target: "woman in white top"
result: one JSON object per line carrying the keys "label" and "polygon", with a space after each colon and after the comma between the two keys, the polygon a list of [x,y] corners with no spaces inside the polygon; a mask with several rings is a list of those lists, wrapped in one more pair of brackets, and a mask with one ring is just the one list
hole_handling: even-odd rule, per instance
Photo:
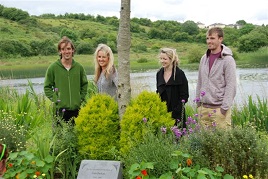
{"label": "woman in white top", "polygon": [[99,94],[100,93],[104,93],[108,94],[114,98],[116,100],[117,100],[116,93],[117,93],[118,79],[118,74],[116,69],[114,66],[114,57],[113,53],[111,49],[108,45],[104,44],[99,44],[94,54],[95,70],[95,74],[94,81],[97,85]]}

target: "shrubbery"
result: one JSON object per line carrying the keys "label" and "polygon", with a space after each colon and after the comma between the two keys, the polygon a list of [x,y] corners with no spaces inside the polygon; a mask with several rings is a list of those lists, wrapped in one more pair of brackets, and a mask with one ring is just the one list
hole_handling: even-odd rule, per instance
{"label": "shrubbery", "polygon": [[119,150],[119,137],[120,133],[119,124],[118,105],[114,99],[106,94],[97,94],[89,99],[86,105],[80,109],[79,116],[75,120],[75,129],[77,134],[79,151],[86,158],[91,159],[95,159],[108,160],[115,159],[114,153],[111,151]]}
{"label": "shrubbery", "polygon": [[141,143],[144,139],[144,136],[149,132],[148,128],[144,128],[143,119],[146,120],[147,124],[151,126],[151,132],[155,133],[163,126],[170,127],[174,125],[174,121],[171,117],[171,113],[167,113],[167,108],[165,102],[161,102],[159,95],[153,92],[142,91],[136,98],[135,97],[127,107],[120,124],[121,128],[120,141],[120,149],[122,155],[127,155],[131,147],[135,146],[135,142],[140,141]]}

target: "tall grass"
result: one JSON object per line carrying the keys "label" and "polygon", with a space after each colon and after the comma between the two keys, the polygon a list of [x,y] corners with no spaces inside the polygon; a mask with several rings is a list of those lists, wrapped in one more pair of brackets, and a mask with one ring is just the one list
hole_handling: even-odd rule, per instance
{"label": "tall grass", "polygon": [[232,115],[233,123],[234,125],[238,125],[245,126],[249,123],[254,124],[252,125],[256,126],[256,129],[260,131],[264,131],[268,132],[268,108],[267,99],[263,98],[262,100],[258,95],[257,97],[257,101],[252,100],[252,96],[248,96],[248,101],[245,105],[240,108],[237,106],[234,107]]}

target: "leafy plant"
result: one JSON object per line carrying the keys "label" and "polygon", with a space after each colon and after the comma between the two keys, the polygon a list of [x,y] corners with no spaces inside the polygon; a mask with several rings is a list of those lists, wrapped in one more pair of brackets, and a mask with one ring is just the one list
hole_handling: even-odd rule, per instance
{"label": "leafy plant", "polygon": [[143,141],[145,135],[150,131],[144,125],[142,120],[144,117],[147,121],[147,124],[151,126],[150,129],[152,133],[156,133],[160,128],[164,126],[168,128],[174,125],[174,119],[172,119],[171,114],[167,112],[167,108],[165,102],[162,102],[158,94],[153,92],[143,91],[136,98],[132,99],[131,103],[128,105],[120,123],[121,128],[120,141],[120,151],[121,155],[127,155],[131,147],[135,147],[135,141]]}
{"label": "leafy plant", "polygon": [[7,171],[4,176],[6,179],[13,178],[25,179],[32,178],[41,179],[46,178],[50,179],[49,171],[52,166],[53,158],[53,157],[49,155],[43,160],[42,160],[36,156],[32,153],[27,151],[21,151],[19,152],[13,152],[9,154],[8,165],[7,163],[8,168]]}
{"label": "leafy plant", "polygon": [[94,159],[103,159],[101,160],[110,159],[115,159],[114,153],[110,153],[112,149],[119,150],[119,145],[118,141],[120,132],[119,127],[119,123],[118,106],[115,100],[110,96],[106,94],[97,94],[89,99],[86,105],[80,109],[79,116],[75,120],[75,129],[78,139],[78,144],[79,152],[87,158]]}
{"label": "leafy plant", "polygon": [[189,137],[184,137],[180,142],[180,150],[187,152],[191,154],[195,160],[194,162],[202,166],[212,169],[218,166],[224,167],[224,173],[229,173],[235,177],[240,177],[245,174],[250,173],[255,177],[266,178],[268,169],[268,155],[267,157],[268,149],[268,142],[267,137],[265,138],[256,131],[254,127],[249,126],[242,128],[241,126],[237,126],[232,129],[226,130],[218,128],[204,129],[199,132],[189,135]]}

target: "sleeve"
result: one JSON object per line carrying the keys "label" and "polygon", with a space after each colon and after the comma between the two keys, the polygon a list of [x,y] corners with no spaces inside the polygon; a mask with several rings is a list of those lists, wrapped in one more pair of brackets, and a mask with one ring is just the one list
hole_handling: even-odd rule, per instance
{"label": "sleeve", "polygon": [[54,76],[53,71],[51,65],[47,70],[46,72],[44,84],[44,92],[47,98],[51,100],[52,102],[53,98],[52,100],[54,92],[53,89],[55,87]]}
{"label": "sleeve", "polygon": [[223,102],[221,108],[224,110],[228,110],[231,106],[235,97],[236,93],[237,84],[236,75],[236,64],[234,59],[232,58],[230,61],[229,59],[227,64],[226,62],[225,75],[226,73],[225,80],[226,86],[225,90],[225,94],[223,100]]}
{"label": "sleeve", "polygon": [[115,85],[117,89],[118,87],[118,73],[116,69],[115,68],[115,72],[112,74],[111,78],[112,76],[112,81]]}
{"label": "sleeve", "polygon": [[180,90],[180,96],[181,100],[184,100],[186,104],[188,102],[189,94],[189,92],[188,81],[184,72],[182,72],[182,90]]}
{"label": "sleeve", "polygon": [[81,100],[84,101],[85,101],[86,95],[87,95],[88,83],[87,76],[84,68],[81,66],[80,74],[81,82]]}

